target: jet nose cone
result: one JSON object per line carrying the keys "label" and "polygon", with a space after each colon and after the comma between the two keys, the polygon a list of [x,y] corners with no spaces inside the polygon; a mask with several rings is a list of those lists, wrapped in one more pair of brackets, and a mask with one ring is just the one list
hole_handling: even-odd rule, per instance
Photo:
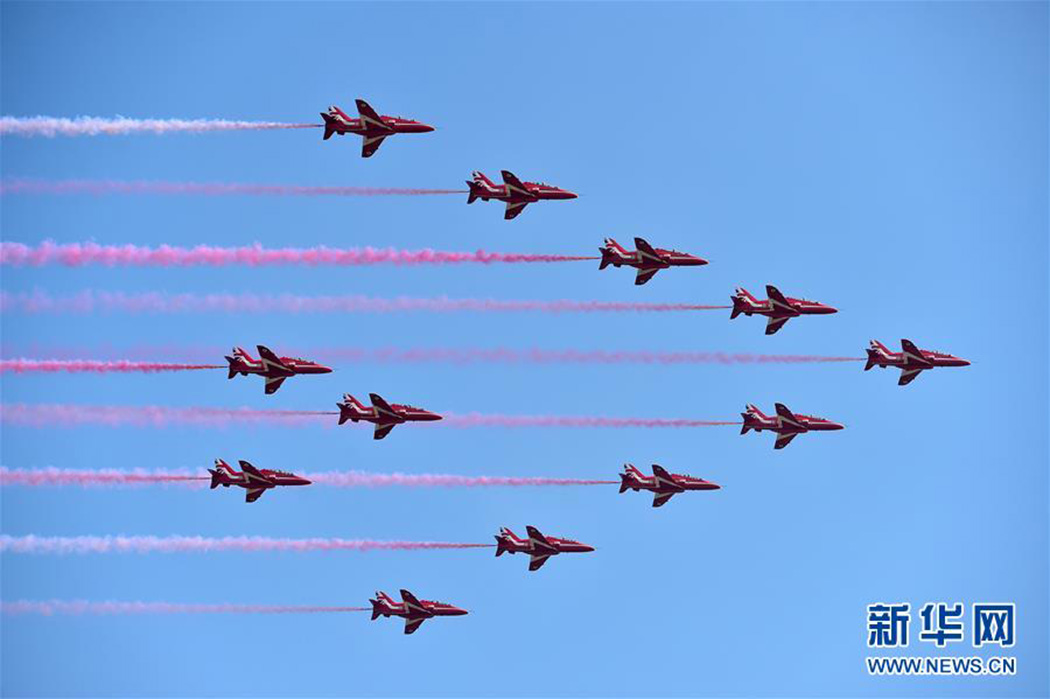
{"label": "jet nose cone", "polygon": [[828,305],[824,305],[822,312],[828,314],[833,314],[838,312],[838,309],[834,307]]}
{"label": "jet nose cone", "polygon": [[828,429],[833,430],[841,430],[845,428],[845,425],[840,423],[834,422],[830,422],[828,428]]}
{"label": "jet nose cone", "polygon": [[708,482],[709,489],[716,490],[722,489],[720,485],[716,483]]}
{"label": "jet nose cone", "polygon": [[464,609],[456,607],[450,607],[448,614],[457,616],[461,615],[467,615],[468,611]]}
{"label": "jet nose cone", "polygon": [[574,199],[578,198],[578,194],[575,193],[567,190],[563,190],[563,194],[564,198],[569,199]]}
{"label": "jet nose cone", "polygon": [[296,482],[297,485],[310,485],[313,483],[310,480],[305,478],[299,477]]}
{"label": "jet nose cone", "polygon": [[956,360],[959,364],[959,366],[970,366],[971,362],[967,360],[960,358],[956,358]]}
{"label": "jet nose cone", "polygon": [[417,127],[421,133],[426,133],[435,131],[437,128],[431,125],[422,123],[418,123]]}
{"label": "jet nose cone", "polygon": [[581,545],[581,552],[593,552],[595,551],[595,547],[588,545],[583,544],[585,545]]}

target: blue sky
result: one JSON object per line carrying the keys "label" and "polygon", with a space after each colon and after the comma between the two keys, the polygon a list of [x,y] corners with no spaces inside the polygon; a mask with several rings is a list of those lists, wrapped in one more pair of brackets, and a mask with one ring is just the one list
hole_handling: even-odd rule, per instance
{"label": "blue sky", "polygon": [[[357,138],[324,142],[313,132],[4,140],[3,176],[455,188],[475,169],[548,181],[580,193],[577,201],[539,204],[507,223],[498,204],[464,205],[464,198],[4,197],[5,240],[357,246],[591,254],[606,235],[684,249],[712,260],[706,268],[668,271],[636,289],[627,270],[596,271],[596,263],[512,267],[309,269],[3,269],[2,290],[345,293],[720,303],[740,284],[758,291],[765,283],[839,307],[838,315],[796,320],[768,338],[759,319],[728,320],[728,312],[662,315],[3,316],[3,346],[102,346],[266,344],[295,351],[317,346],[626,349],[858,354],[873,337],[895,346],[901,337],[967,357],[973,367],[933,371],[902,390],[890,372],[862,372],[860,366],[338,366],[335,374],[291,380],[272,398],[253,380],[226,381],[221,373],[150,376],[4,376],[3,401],[326,409],[346,390],[452,411],[733,419],[748,401],[769,408],[774,401],[846,423],[843,432],[803,436],[778,453],[768,435],[740,437],[733,427],[686,430],[400,429],[378,443],[363,429],[3,429],[3,466],[204,468],[217,456],[275,468],[612,477],[625,461],[692,473],[723,484],[723,491],[685,495],[654,511],[646,496],[607,489],[375,490],[296,489],[247,506],[232,492],[3,490],[2,529],[6,534],[167,534],[370,537],[486,542],[500,525],[580,538],[597,552],[553,560],[538,575],[487,550],[355,554],[3,556],[3,599],[67,598],[277,604],[364,604],[374,590],[404,588],[471,609],[468,617],[438,620],[405,638],[398,622],[369,623],[367,616],[4,618],[0,692],[9,696],[514,696],[875,695],[1038,696],[1048,692],[1047,283],[1047,5],[1043,3],[743,4],[2,4],[3,114],[311,120],[331,103],[351,109],[354,97],[439,127],[433,134],[392,138],[372,160],[360,160]],[[1014,678],[888,679],[865,675],[865,606],[874,601],[1017,602],[1019,674]],[[937,653],[914,641],[908,655]],[[949,655],[987,654],[964,645]]]}

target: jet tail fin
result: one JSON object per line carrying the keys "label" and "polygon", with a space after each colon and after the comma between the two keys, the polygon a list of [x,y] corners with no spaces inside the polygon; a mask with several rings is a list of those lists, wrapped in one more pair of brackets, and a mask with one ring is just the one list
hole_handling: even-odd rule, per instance
{"label": "jet tail fin", "polygon": [[874,367],[877,362],[878,353],[873,349],[868,348],[867,350],[867,361],[863,370],[867,371]]}
{"label": "jet tail fin", "polygon": [[471,181],[466,181],[469,190],[468,193],[468,197],[467,201],[468,205],[473,203],[474,201],[478,199],[480,195],[479,188],[475,182]]}
{"label": "jet tail fin", "polygon": [[381,616],[381,604],[379,600],[373,599],[370,601],[372,605],[372,609],[371,620],[373,621],[377,619]]}
{"label": "jet tail fin", "polygon": [[602,270],[614,262],[615,253],[607,247],[601,247],[599,250],[601,254],[601,261],[599,266],[599,270]]}
{"label": "jet tail fin", "polygon": [[351,418],[351,407],[343,403],[337,403],[336,405],[339,409],[340,413],[339,416],[338,425],[342,425]]}
{"label": "jet tail fin", "polygon": [[334,117],[328,113],[322,112],[320,114],[324,121],[324,129],[323,140],[328,140],[336,131],[336,121]]}
{"label": "jet tail fin", "polygon": [[496,535],[495,537],[497,544],[495,555],[497,557],[501,556],[507,550],[505,538],[501,535]]}
{"label": "jet tail fin", "polygon": [[625,472],[624,474],[620,474],[621,480],[619,491],[621,494],[627,491],[630,487],[629,481],[629,477]]}
{"label": "jet tail fin", "polygon": [[218,471],[214,469],[208,469],[209,473],[211,474],[210,489],[215,489],[220,485],[221,477]]}
{"label": "jet tail fin", "polygon": [[228,362],[229,366],[228,371],[228,379],[233,379],[237,375],[238,371],[235,367],[237,360],[233,357],[229,356],[225,356],[225,358]]}
{"label": "jet tail fin", "polygon": [[733,307],[731,313],[731,319],[734,319],[744,312],[746,307],[746,302],[740,296],[733,296],[731,299],[733,303]]}

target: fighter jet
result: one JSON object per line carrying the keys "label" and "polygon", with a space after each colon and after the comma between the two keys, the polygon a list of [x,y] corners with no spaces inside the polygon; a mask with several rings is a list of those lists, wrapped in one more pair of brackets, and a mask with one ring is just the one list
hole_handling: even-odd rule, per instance
{"label": "fighter jet", "polygon": [[631,464],[625,464],[621,479],[620,493],[625,492],[629,489],[636,492],[640,490],[647,490],[654,493],[652,507],[662,507],[673,495],[690,490],[714,490],[721,489],[719,485],[700,478],[682,474],[671,474],[657,464],[653,464],[653,476],[646,476]]}
{"label": "fighter jet", "polygon": [[359,401],[347,392],[343,397],[343,401],[336,404],[340,411],[340,415],[338,424],[342,425],[348,420],[355,423],[361,420],[375,424],[374,439],[379,440],[384,438],[396,425],[411,421],[434,421],[443,419],[441,415],[409,405],[395,404],[389,404],[381,397],[374,393],[368,394],[373,405],[369,408]]}
{"label": "fighter jet", "polygon": [[405,619],[404,634],[413,634],[425,620],[437,616],[455,616],[468,614],[466,610],[444,603],[426,600],[419,600],[409,591],[402,589],[400,591],[402,602],[398,603],[381,591],[376,591],[376,599],[370,599],[372,606],[372,621],[381,616],[387,617],[397,616]]}
{"label": "fighter jet", "polygon": [[248,504],[254,502],[268,489],[280,486],[291,486],[310,485],[311,481],[288,472],[265,469],[257,469],[251,464],[245,460],[238,461],[243,472],[238,472],[221,459],[215,459],[215,469],[207,469],[211,475],[210,489],[214,489],[219,486],[228,487],[232,485],[247,489],[245,500]]}
{"label": "fighter jet", "polygon": [[801,315],[818,314],[830,314],[838,312],[836,308],[815,301],[786,297],[778,289],[771,285],[766,285],[768,300],[760,301],[745,289],[737,287],[735,295],[731,299],[733,303],[731,320],[742,314],[749,316],[756,314],[768,317],[765,335],[773,335],[790,319]]}
{"label": "fighter jet", "polygon": [[496,556],[498,557],[504,553],[514,554],[520,552],[530,554],[529,571],[539,570],[549,557],[562,553],[583,552],[592,552],[595,548],[570,539],[551,537],[546,537],[534,527],[526,526],[528,538],[522,539],[516,536],[512,531],[505,527],[500,527],[500,533],[495,536],[497,543]]}
{"label": "fighter jet", "polygon": [[287,378],[299,374],[321,374],[333,372],[331,368],[312,361],[300,358],[280,357],[263,345],[258,345],[257,350],[261,358],[256,360],[242,348],[236,346],[232,351],[232,356],[225,357],[229,364],[228,379],[232,379],[238,374],[243,375],[256,374],[265,377],[265,394],[274,394]]}
{"label": "fighter jet", "polygon": [[477,199],[488,201],[492,199],[506,202],[505,220],[514,219],[530,203],[542,200],[560,200],[577,198],[576,193],[543,183],[523,182],[507,170],[502,170],[503,185],[497,185],[479,171],[473,171],[473,180],[465,182],[469,188],[467,204],[471,204]]}
{"label": "fighter jet", "polygon": [[638,269],[634,285],[644,285],[660,270],[675,266],[699,266],[708,264],[707,260],[697,256],[677,251],[654,248],[644,239],[635,237],[636,251],[628,251],[611,238],[606,238],[603,246],[598,249],[601,254],[600,270],[612,265],[618,268],[625,265]]}
{"label": "fighter jet", "polygon": [[799,434],[811,431],[826,431],[843,429],[844,425],[819,417],[792,413],[787,407],[780,403],[775,403],[776,416],[766,416],[756,406],[748,404],[745,412],[741,414],[744,420],[741,434],[745,434],[752,429],[758,432],[768,430],[778,433],[774,446],[775,449],[781,449],[789,443]]}
{"label": "fighter jet", "polygon": [[327,140],[334,134],[343,135],[347,133],[359,134],[363,137],[362,158],[371,157],[378,149],[386,137],[401,133],[424,133],[434,131],[434,127],[417,121],[400,117],[380,116],[368,103],[361,99],[357,99],[356,104],[359,114],[359,118],[352,118],[336,106],[330,106],[327,112],[320,114],[324,121],[324,131],[323,140]]}
{"label": "fighter jet", "polygon": [[897,367],[901,369],[898,385],[905,386],[915,379],[921,371],[939,367],[956,367],[969,366],[971,362],[946,353],[920,349],[908,339],[901,339],[902,352],[893,352],[876,340],[871,340],[870,347],[867,351],[868,358],[865,367],[865,372],[875,366],[882,368],[891,367]]}

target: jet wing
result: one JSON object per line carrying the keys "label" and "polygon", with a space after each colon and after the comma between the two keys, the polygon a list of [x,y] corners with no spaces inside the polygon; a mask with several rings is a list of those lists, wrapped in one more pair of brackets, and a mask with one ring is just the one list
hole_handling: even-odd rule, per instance
{"label": "jet wing", "polygon": [[785,309],[791,311],[795,311],[794,307],[782,293],[775,287],[771,285],[767,285],[766,288],[768,299],[776,306],[780,306]]}
{"label": "jet wing", "polygon": [[636,276],[635,285],[643,285],[649,281],[659,270],[659,268],[650,268],[646,269],[639,269]]}
{"label": "jet wing", "polygon": [[268,378],[265,379],[264,391],[266,395],[271,395],[277,391],[288,377],[286,376],[278,376],[280,377]]}
{"label": "jet wing", "polygon": [[655,508],[660,507],[666,503],[675,493],[673,492],[666,492],[664,493],[659,493],[655,495],[652,505]]}
{"label": "jet wing", "polygon": [[391,405],[380,396],[374,393],[370,393],[369,396],[373,407],[394,417],[397,417],[397,413]]}
{"label": "jet wing", "polygon": [[530,571],[535,571],[541,568],[545,562],[549,559],[552,554],[546,553],[533,555],[530,559],[529,568]]}
{"label": "jet wing", "polygon": [[780,403],[776,403],[775,406],[777,414],[781,417],[782,421],[788,423],[790,426],[804,430],[804,426],[797,416],[793,413],[784,405]]}
{"label": "jet wing", "polygon": [[247,461],[241,460],[239,464],[246,478],[249,483],[254,483],[271,484],[273,481],[263,474],[251,464]]}
{"label": "jet wing", "polygon": [[509,193],[512,191],[522,196],[528,197],[530,200],[535,201],[536,197],[524,184],[524,183],[513,174],[503,169],[501,173],[504,183]]}
{"label": "jet wing", "polygon": [[524,209],[529,202],[510,202],[506,205],[504,220],[511,220],[517,217]]}
{"label": "jet wing", "polygon": [[264,367],[270,374],[282,376],[292,376],[295,372],[281,361],[279,357],[267,347],[258,344],[257,349]]}
{"label": "jet wing", "polygon": [[386,137],[386,135],[378,135],[380,136],[368,137],[364,137],[362,144],[362,158],[370,158],[378,149]]}
{"label": "jet wing", "polygon": [[374,440],[381,440],[388,435],[396,425],[396,423],[387,423],[389,424],[381,425],[377,424],[374,431]]}
{"label": "jet wing", "polygon": [[416,617],[412,618],[407,618],[405,622],[404,632],[406,635],[414,633],[426,619],[426,617]]}
{"label": "jet wing", "polygon": [[535,546],[554,552],[557,551],[557,547],[550,542],[547,538],[534,527],[527,524],[526,529],[529,537]]}
{"label": "jet wing", "polygon": [[899,386],[906,386],[921,374],[922,369],[902,369],[898,383]]}
{"label": "jet wing", "polygon": [[648,242],[641,238],[637,237],[634,239],[637,251],[643,256],[658,262],[664,262],[663,258]]}
{"label": "jet wing", "polygon": [[769,317],[765,331],[765,335],[771,335],[776,333],[779,329],[783,327],[790,318],[788,317]]}
{"label": "jet wing", "polygon": [[400,592],[402,600],[406,607],[422,613],[428,617],[433,615],[430,611],[426,609],[419,599],[415,597],[412,593],[402,588]]}
{"label": "jet wing", "polygon": [[674,479],[672,475],[659,465],[653,463],[653,472],[658,481],[662,481],[671,487],[677,489],[676,493],[685,490],[680,487]]}
{"label": "jet wing", "polygon": [[355,100],[359,115],[362,121],[366,122],[370,126],[388,131],[393,130],[383,121],[381,117],[368,103],[361,99]]}
{"label": "jet wing", "polygon": [[262,487],[256,488],[251,488],[247,490],[245,499],[246,503],[252,503],[259,499],[264,492],[265,492],[266,488]]}
{"label": "jet wing", "polygon": [[925,357],[920,349],[909,340],[905,339],[901,339],[902,352],[916,363],[928,366],[932,366],[929,360]]}
{"label": "jet wing", "polygon": [[782,449],[788,444],[796,437],[798,433],[790,433],[778,434],[774,445],[774,449]]}

